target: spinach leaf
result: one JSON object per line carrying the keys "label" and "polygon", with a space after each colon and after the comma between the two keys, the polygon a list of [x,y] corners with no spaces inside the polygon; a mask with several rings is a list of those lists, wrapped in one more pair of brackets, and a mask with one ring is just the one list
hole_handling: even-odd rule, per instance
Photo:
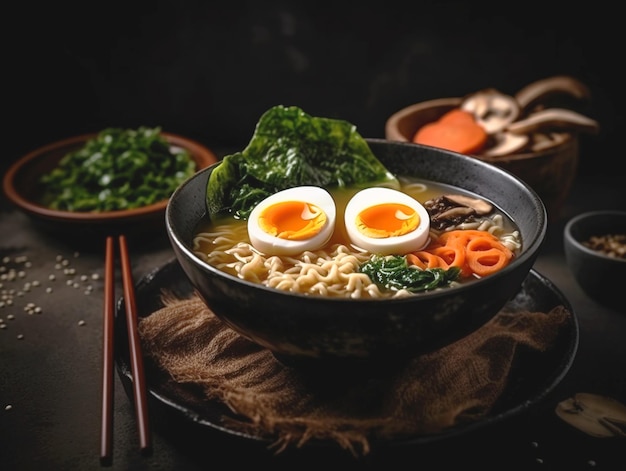
{"label": "spinach leaf", "polygon": [[432,290],[436,288],[446,286],[459,278],[461,271],[459,267],[452,267],[447,270],[440,268],[428,268],[423,270],[419,268],[409,266],[406,257],[397,255],[383,257],[374,255],[371,259],[360,266],[359,271],[368,275],[372,281],[382,288],[395,290],[406,289],[411,292],[419,292]]}
{"label": "spinach leaf", "polygon": [[297,107],[275,106],[264,113],[258,122],[251,141],[243,151],[225,156],[209,177],[206,196],[208,210],[211,217],[220,214],[230,214],[236,218],[247,219],[254,206],[266,197],[286,188],[304,185],[312,185],[329,189],[335,187],[384,185],[399,188],[398,181],[375,156],[364,139],[357,131],[355,126],[347,121],[327,118],[312,117]]}

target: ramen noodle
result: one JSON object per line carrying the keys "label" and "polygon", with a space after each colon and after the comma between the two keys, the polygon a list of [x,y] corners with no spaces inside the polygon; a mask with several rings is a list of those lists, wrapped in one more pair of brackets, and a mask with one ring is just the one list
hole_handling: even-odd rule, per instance
{"label": "ramen noodle", "polygon": [[[199,227],[193,241],[193,252],[209,265],[244,280],[280,290],[311,295],[352,298],[393,298],[416,295],[405,289],[391,290],[380,287],[371,280],[367,274],[359,272],[359,267],[370,259],[373,254],[353,248],[347,240],[344,229],[338,225],[333,236],[327,245],[317,250],[308,250],[295,255],[265,255],[251,245],[245,220],[222,219],[213,223],[208,221]],[[520,236],[513,222],[496,210],[490,214],[467,223],[462,223],[445,230],[472,230],[485,231],[497,237],[501,244],[514,254],[518,254],[522,246]],[[451,189],[445,186],[405,179],[401,180],[402,191],[422,202],[441,195],[450,193]],[[337,203],[338,211],[345,207],[345,201],[351,196],[347,192],[331,192]],[[436,240],[442,232],[430,229],[430,240]],[[444,289],[467,281],[459,279]]]}

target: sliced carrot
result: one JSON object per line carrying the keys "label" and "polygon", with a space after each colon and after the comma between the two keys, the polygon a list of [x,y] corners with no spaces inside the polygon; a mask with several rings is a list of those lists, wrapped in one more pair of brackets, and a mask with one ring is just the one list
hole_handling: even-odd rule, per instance
{"label": "sliced carrot", "polygon": [[424,250],[406,255],[409,264],[417,266],[423,269],[439,267],[447,269],[451,267],[460,267],[462,278],[475,275],[483,277],[499,271],[507,265],[514,256],[513,252],[501,243],[496,236],[486,231],[472,230],[455,230],[441,234],[437,239],[432,241]]}
{"label": "sliced carrot", "polygon": [[438,256],[425,250],[420,251],[407,255],[407,261],[411,264],[419,266],[421,268],[433,268],[442,267],[446,269],[448,268],[447,264]]}
{"label": "sliced carrot", "polygon": [[488,136],[484,128],[475,121],[472,114],[463,110],[455,108],[445,114],[437,121],[422,126],[415,134],[412,142],[446,149],[465,154],[476,153],[484,147],[487,141]]}
{"label": "sliced carrot", "polygon": [[448,267],[457,267],[461,268],[463,276],[469,276],[470,274],[466,268],[466,256],[465,249],[458,241],[458,239],[454,239],[451,244],[450,244],[432,249],[432,253],[442,259]]}
{"label": "sliced carrot", "polygon": [[426,263],[417,255],[420,253],[409,253],[406,255],[407,263],[411,266],[416,266],[421,269],[426,269],[427,267]]}
{"label": "sliced carrot", "polygon": [[475,274],[479,276],[486,276],[498,271],[506,266],[513,256],[513,253],[499,242],[486,237],[482,238],[478,237],[469,241],[466,250],[468,265]]}

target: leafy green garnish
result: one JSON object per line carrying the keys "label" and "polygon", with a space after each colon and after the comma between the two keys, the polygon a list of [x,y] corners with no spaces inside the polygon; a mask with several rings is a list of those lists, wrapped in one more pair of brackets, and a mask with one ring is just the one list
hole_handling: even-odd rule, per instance
{"label": "leafy green garnish", "polygon": [[221,163],[211,173],[207,187],[207,206],[210,216],[228,213],[237,218],[247,219],[254,206],[267,197],[283,189],[304,185],[318,186],[329,189],[336,187],[384,185],[399,188],[398,181],[375,156],[364,139],[353,124],[343,120],[313,117],[305,113],[298,107],[275,106],[264,113],[257,124],[253,137],[244,150],[224,157]]}
{"label": "leafy green garnish", "polygon": [[40,182],[45,188],[42,204],[53,209],[78,212],[97,212],[130,209],[150,205],[168,198],[181,183],[195,172],[196,166],[188,151],[178,148],[174,150],[161,133],[161,128],[140,127],[136,130],[131,129],[109,128],[103,130],[94,138],[87,141],[80,149],[66,154],[60,161],[58,166],[40,178]]}
{"label": "leafy green garnish", "polygon": [[394,255],[390,256],[374,256],[360,266],[359,271],[368,275],[373,282],[386,289],[396,290],[405,289],[411,292],[420,292],[432,290],[436,288],[446,286],[459,278],[461,271],[459,267],[452,267],[447,270],[440,268],[432,268],[422,269],[409,266],[405,256]]}

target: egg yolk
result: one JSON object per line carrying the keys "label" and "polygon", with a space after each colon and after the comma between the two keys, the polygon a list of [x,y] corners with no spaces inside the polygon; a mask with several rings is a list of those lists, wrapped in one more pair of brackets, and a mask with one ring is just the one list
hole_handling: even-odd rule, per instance
{"label": "egg yolk", "polygon": [[409,233],[415,230],[418,226],[420,222],[420,217],[413,209],[406,205],[398,203],[386,203],[368,207],[358,214],[356,222],[356,226],[361,234],[371,238],[384,238],[401,236]]}
{"label": "egg yolk", "polygon": [[327,219],[326,213],[317,206],[313,204],[300,201],[284,201],[268,206],[261,214],[258,219],[259,227],[265,232],[276,237],[289,240],[306,240],[318,234],[322,229],[326,223]]}

